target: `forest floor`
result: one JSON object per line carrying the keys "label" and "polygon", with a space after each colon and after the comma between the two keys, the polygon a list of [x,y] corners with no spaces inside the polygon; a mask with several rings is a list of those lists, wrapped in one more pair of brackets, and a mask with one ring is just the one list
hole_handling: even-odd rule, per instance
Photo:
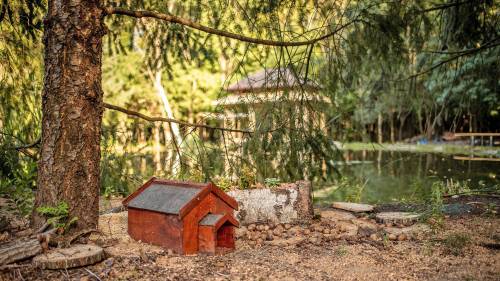
{"label": "forest floor", "polygon": [[[106,214],[100,217],[100,234],[92,234],[87,242],[98,244],[106,250],[108,258],[102,262],[88,267],[64,270],[43,270],[30,266],[0,271],[0,280],[372,280],[500,280],[500,218],[498,214],[499,198],[485,201],[480,198],[471,198],[468,203],[484,207],[482,212],[475,211],[470,213],[447,217],[440,223],[434,221],[432,225],[421,224],[421,228],[396,239],[387,239],[378,235],[384,230],[399,226],[381,225],[366,217],[352,219],[340,217],[330,209],[322,210],[322,218],[305,225],[255,226],[250,226],[239,230],[236,251],[222,256],[207,256],[203,255],[181,256],[157,247],[134,241],[126,234],[126,212]],[[271,231],[275,236],[270,239],[260,239],[261,235]],[[363,230],[372,228],[376,230],[370,234]],[[355,225],[356,231],[350,232]]]}

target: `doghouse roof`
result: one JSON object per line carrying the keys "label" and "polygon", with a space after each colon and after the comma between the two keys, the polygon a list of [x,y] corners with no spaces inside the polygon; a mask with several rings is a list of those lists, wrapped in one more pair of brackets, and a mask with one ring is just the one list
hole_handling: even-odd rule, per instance
{"label": "doghouse roof", "polygon": [[193,208],[206,196],[211,193],[218,197],[234,209],[238,208],[237,203],[234,199],[230,197],[211,183],[203,184],[187,182],[181,182],[152,178],[136,191],[130,195],[123,201],[123,205],[130,208],[142,209],[169,214],[175,214],[183,217]]}
{"label": "doghouse roof", "polygon": [[227,221],[238,228],[239,224],[232,216],[220,214],[208,214],[200,221],[199,225],[208,226],[213,226],[216,228],[220,227],[223,224]]}

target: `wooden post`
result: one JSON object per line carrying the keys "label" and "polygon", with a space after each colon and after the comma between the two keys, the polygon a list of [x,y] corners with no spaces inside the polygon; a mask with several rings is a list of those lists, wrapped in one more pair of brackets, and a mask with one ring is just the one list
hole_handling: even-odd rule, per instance
{"label": "wooden post", "polygon": [[383,130],[382,132],[383,117],[381,113],[378,114],[377,127],[377,141],[378,143],[382,143],[383,141]]}

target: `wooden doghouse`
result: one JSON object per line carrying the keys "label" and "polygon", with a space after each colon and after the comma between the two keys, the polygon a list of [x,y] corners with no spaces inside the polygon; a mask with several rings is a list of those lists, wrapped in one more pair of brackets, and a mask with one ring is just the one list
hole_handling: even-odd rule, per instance
{"label": "wooden doghouse", "polygon": [[225,252],[234,249],[234,227],[238,227],[238,223],[232,213],[239,207],[236,201],[211,183],[204,184],[174,181],[152,178],[123,201],[123,205],[128,209],[128,233],[133,239],[160,246],[174,251],[180,254],[194,254],[199,252],[212,254]]}

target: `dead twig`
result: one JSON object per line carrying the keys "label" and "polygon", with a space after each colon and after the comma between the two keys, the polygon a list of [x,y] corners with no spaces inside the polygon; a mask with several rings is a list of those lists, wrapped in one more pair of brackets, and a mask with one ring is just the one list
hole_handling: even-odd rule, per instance
{"label": "dead twig", "polygon": [[97,275],[88,269],[86,268],[83,269],[89,273],[89,275],[90,275],[96,279],[96,280],[101,281],[102,281]]}

